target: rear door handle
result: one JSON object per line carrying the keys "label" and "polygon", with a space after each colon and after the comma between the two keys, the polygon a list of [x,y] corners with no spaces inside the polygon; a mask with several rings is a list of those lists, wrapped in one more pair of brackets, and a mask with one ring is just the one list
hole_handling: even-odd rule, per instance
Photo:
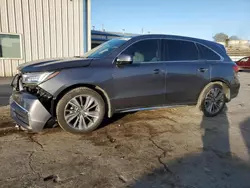
{"label": "rear door handle", "polygon": [[198,71],[201,72],[205,72],[209,70],[206,68],[199,68]]}
{"label": "rear door handle", "polygon": [[155,74],[159,74],[160,73],[160,69],[156,69],[152,72]]}

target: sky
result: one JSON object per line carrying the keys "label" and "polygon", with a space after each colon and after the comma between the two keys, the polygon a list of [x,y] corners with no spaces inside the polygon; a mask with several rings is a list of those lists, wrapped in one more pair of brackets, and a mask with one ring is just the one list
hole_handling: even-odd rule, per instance
{"label": "sky", "polygon": [[216,33],[223,32],[230,36],[235,35],[239,36],[240,38],[250,40],[250,0],[91,0],[91,25],[95,27],[96,30],[101,30],[103,26],[106,31],[113,31],[122,32],[124,28],[127,33],[142,33],[142,27],[144,33],[149,33],[170,34],[188,36],[201,38],[211,40]]}

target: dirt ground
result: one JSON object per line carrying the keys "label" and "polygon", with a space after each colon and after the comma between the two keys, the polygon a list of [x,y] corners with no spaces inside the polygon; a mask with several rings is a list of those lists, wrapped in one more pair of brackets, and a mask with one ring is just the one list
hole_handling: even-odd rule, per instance
{"label": "dirt ground", "polygon": [[145,188],[149,187],[180,188],[250,188],[250,82],[250,73],[240,73],[241,87],[239,96],[228,104],[223,114],[213,118],[206,118],[193,107],[187,107],[138,112],[129,114],[117,115],[107,122],[98,130],[86,135],[73,135],[65,132],[58,128],[50,129],[38,134],[32,134],[7,128],[15,125],[9,120],[8,107],[0,108],[0,127],[4,127],[0,133],[0,187],[72,187],[101,188],[124,187]]}

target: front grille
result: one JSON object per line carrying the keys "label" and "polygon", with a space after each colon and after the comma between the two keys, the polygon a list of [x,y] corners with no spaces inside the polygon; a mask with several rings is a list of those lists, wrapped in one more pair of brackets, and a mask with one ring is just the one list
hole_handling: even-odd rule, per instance
{"label": "front grille", "polygon": [[12,108],[13,115],[14,113],[16,117],[19,121],[20,121],[27,125],[29,125],[29,122],[28,113],[23,110],[19,107],[15,108],[16,109]]}
{"label": "front grille", "polygon": [[15,112],[17,118],[21,121],[27,125],[29,125],[28,116],[24,116]]}

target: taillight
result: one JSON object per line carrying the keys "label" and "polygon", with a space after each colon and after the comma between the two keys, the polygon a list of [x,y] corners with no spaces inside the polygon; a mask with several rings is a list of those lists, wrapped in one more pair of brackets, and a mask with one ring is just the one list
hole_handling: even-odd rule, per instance
{"label": "taillight", "polygon": [[238,65],[234,65],[233,68],[236,73],[240,72],[239,71],[239,69]]}

